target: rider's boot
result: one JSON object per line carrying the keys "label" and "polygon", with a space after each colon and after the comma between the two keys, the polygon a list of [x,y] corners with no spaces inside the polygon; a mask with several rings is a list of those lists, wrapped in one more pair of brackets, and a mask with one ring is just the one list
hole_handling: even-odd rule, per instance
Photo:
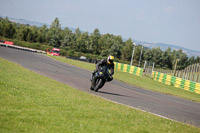
{"label": "rider's boot", "polygon": [[90,77],[90,81],[92,81],[94,76],[95,71],[93,71]]}

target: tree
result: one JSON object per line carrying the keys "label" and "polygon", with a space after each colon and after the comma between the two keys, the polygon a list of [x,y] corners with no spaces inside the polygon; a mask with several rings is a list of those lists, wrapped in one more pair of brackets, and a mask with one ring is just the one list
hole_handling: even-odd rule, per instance
{"label": "tree", "polygon": [[29,26],[27,29],[27,32],[26,41],[30,42],[34,42],[32,41],[33,39],[33,33],[32,28],[31,30]]}
{"label": "tree", "polygon": [[149,50],[145,51],[144,56],[144,60],[148,61],[152,61],[153,55],[152,50],[151,49],[147,49]]}
{"label": "tree", "polygon": [[161,67],[162,65],[162,57],[161,59],[162,55],[162,52],[160,48],[159,47],[157,48],[152,48],[151,50],[147,50],[144,54],[144,59],[148,61],[154,62],[156,67]]}
{"label": "tree", "polygon": [[125,41],[125,46],[123,46],[122,51],[122,59],[125,60],[131,60],[133,48],[133,42],[131,38],[129,38],[129,39]]}
{"label": "tree", "polygon": [[40,29],[39,27],[38,35],[36,41],[42,43],[47,43],[47,36],[48,30],[46,24],[44,24]]}
{"label": "tree", "polygon": [[195,57],[193,56],[189,58],[188,61],[188,65],[194,64],[195,62]]}
{"label": "tree", "polygon": [[37,42],[38,34],[38,28],[35,26],[28,26],[27,29],[27,33],[26,40],[29,42]]}
{"label": "tree", "polygon": [[197,56],[195,60],[195,63],[200,63],[200,56]]}
{"label": "tree", "polygon": [[75,35],[76,39],[80,37],[81,33],[80,29],[78,27],[75,31]]}
{"label": "tree", "polygon": [[187,66],[187,62],[188,58],[186,54],[184,53],[183,52],[181,49],[177,51],[177,59],[179,59],[178,63],[177,64],[177,68],[178,70],[183,69]]}
{"label": "tree", "polygon": [[168,51],[167,50],[164,52],[162,52],[161,62],[160,63],[160,67],[165,69],[169,68],[171,62],[170,59]]}
{"label": "tree", "polygon": [[15,24],[8,22],[5,26],[5,30],[4,28],[5,32],[5,35],[4,36],[8,38],[13,38],[16,31],[16,27]]}
{"label": "tree", "polygon": [[162,62],[161,66],[165,68],[169,68],[172,69],[173,65],[172,67],[171,54],[171,48],[169,48],[163,53],[162,58]]}
{"label": "tree", "polygon": [[79,37],[78,39],[77,37],[77,42],[76,40],[77,44],[76,47],[76,51],[77,51],[85,53],[87,52],[87,47],[89,44],[89,37],[88,32],[86,32],[82,33]]}
{"label": "tree", "polygon": [[116,57],[117,58],[121,58],[121,50],[123,46],[123,41],[121,36],[113,36],[111,48],[109,48],[110,50],[109,51],[110,55],[112,55]]}
{"label": "tree", "polygon": [[75,50],[76,44],[76,38],[74,33],[72,33],[72,31],[68,28],[66,27],[62,32],[62,38],[63,38],[61,42],[61,48],[68,50],[71,49]]}
{"label": "tree", "polygon": [[116,43],[114,43],[110,49],[108,51],[109,55],[111,55],[117,58],[120,58],[120,46]]}
{"label": "tree", "polygon": [[114,44],[114,40],[115,40],[113,35],[111,34],[105,34],[101,36],[99,40],[99,48],[101,56],[108,56],[109,54],[109,50],[112,46]]}
{"label": "tree", "polygon": [[100,48],[99,50],[100,46],[99,40],[101,36],[99,29],[96,28],[90,36],[90,46],[91,44],[90,48],[92,48],[92,53],[95,54],[99,55],[100,53]]}
{"label": "tree", "polygon": [[59,22],[58,18],[55,18],[55,19],[52,23],[49,29],[48,34],[48,40],[50,41],[48,41],[50,45],[56,47],[60,47],[61,43],[61,26]]}
{"label": "tree", "polygon": [[23,25],[19,25],[19,26],[16,31],[15,38],[16,38],[23,41],[27,41],[27,38],[29,30],[28,30],[27,26]]}
{"label": "tree", "polygon": [[9,21],[7,17],[5,19],[1,19],[0,22],[0,32],[1,30],[0,35],[8,38],[13,38],[15,33],[16,33],[16,24]]}

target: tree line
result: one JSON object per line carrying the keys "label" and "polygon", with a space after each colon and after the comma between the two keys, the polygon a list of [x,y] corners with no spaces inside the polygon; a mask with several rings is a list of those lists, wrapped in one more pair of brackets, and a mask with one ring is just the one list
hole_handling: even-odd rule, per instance
{"label": "tree line", "polygon": [[193,56],[189,58],[182,50],[172,50],[169,48],[163,52],[159,47],[150,49],[146,47],[142,49],[143,45],[138,45],[134,46],[134,41],[130,38],[125,40],[119,35],[115,35],[107,33],[108,34],[101,34],[98,28],[94,29],[93,33],[83,32],[78,28],[74,32],[67,27],[62,29],[58,17],[51,23],[49,29],[46,24],[41,27],[32,26],[28,25],[20,24],[9,21],[8,18],[0,18],[0,36],[12,39],[16,39],[22,41],[33,43],[38,43],[48,45],[46,46],[56,47],[66,51],[67,55],[73,56],[77,52],[81,55],[94,55],[100,58],[105,57],[109,55],[113,55],[119,62],[128,63],[131,61],[133,47],[135,47],[134,58],[134,65],[138,64],[141,52],[142,51],[141,61],[144,63],[145,60],[149,62],[154,62],[156,67],[166,69],[173,69],[176,59],[180,59],[177,66],[178,69],[182,69],[191,64],[200,63],[200,57],[195,57]]}

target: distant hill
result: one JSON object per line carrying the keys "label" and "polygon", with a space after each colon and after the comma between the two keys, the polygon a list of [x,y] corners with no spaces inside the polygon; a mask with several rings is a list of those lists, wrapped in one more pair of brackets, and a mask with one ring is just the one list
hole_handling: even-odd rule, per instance
{"label": "distant hill", "polygon": [[[49,24],[37,22],[27,20],[23,19],[20,19],[8,17],[9,20],[16,23],[24,24],[28,24],[32,26],[42,27],[44,24],[46,24],[46,25],[49,29],[50,25],[51,24]],[[70,30],[74,32],[76,29],[74,28],[70,28],[68,27]],[[1,18],[5,18],[7,17],[3,16],[0,15]],[[61,27],[63,29],[67,27]]]}
{"label": "distant hill", "polygon": [[193,50],[186,48],[170,44],[160,43],[152,43],[141,41],[134,40],[134,41],[136,44],[140,44],[144,46],[149,48],[153,48],[160,47],[160,49],[164,51],[168,48],[170,47],[173,51],[173,49],[177,50],[182,49],[184,53],[186,53],[189,57],[193,56],[198,57],[196,56],[200,56],[200,52],[198,51]]}
{"label": "distant hill", "polygon": [[[184,53],[186,53],[189,57],[193,56],[198,57],[196,56],[200,56],[200,52],[198,51],[192,50],[182,47],[170,44],[160,43],[151,43],[143,41],[134,40],[134,41],[136,44],[140,44],[146,47],[151,48],[160,47],[161,49],[161,50],[165,51],[169,46],[173,51],[173,49],[177,50],[182,49]],[[42,27],[45,23],[36,22],[23,19],[19,19],[13,18],[8,17],[10,21],[22,24],[28,24],[33,26],[33,25],[38,27]],[[74,32],[77,29],[68,27],[70,29],[70,30]],[[51,25],[47,24],[46,23],[47,27],[51,27],[49,26]],[[0,15],[1,18],[5,18],[5,17]],[[63,29],[66,27],[60,27]]]}

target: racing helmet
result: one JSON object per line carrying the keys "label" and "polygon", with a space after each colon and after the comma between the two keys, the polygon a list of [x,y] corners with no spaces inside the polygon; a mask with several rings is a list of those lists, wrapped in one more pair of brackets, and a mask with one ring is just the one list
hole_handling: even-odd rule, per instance
{"label": "racing helmet", "polygon": [[108,64],[112,64],[114,60],[114,56],[110,56],[112,55],[108,56],[107,60]]}

